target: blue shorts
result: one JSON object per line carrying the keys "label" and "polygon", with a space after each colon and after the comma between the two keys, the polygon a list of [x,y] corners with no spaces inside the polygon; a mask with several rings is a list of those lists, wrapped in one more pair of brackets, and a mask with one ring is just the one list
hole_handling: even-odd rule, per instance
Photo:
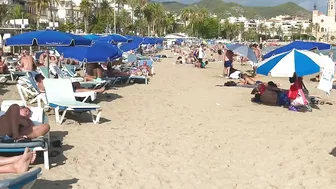
{"label": "blue shorts", "polygon": [[230,61],[226,61],[225,60],[224,65],[225,68],[232,67],[232,62]]}

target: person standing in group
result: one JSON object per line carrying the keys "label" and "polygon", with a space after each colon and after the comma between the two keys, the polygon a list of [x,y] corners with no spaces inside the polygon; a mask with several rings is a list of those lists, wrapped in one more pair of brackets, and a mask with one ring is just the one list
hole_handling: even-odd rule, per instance
{"label": "person standing in group", "polygon": [[259,60],[260,62],[261,58],[261,51],[258,44],[254,44],[253,43],[252,48],[256,56],[258,61],[257,62],[253,63],[252,68],[253,66],[253,77],[254,77],[256,76],[257,64]]}
{"label": "person standing in group", "polygon": [[329,52],[329,57],[333,60],[335,59],[333,58],[334,56],[334,53],[331,49]]}
{"label": "person standing in group", "polygon": [[218,44],[217,50],[218,56],[218,61],[221,62],[222,62],[222,52],[223,52],[222,48],[223,46],[221,42]]}
{"label": "person standing in group", "polygon": [[228,77],[229,79],[230,69],[232,67],[233,57],[233,52],[231,50],[227,49],[228,48],[224,46],[224,63],[223,78],[226,74],[227,79]]}
{"label": "person standing in group", "polygon": [[204,49],[204,44],[201,44],[198,50],[198,59],[199,63],[202,63],[203,59],[205,55],[204,51],[203,47]]}

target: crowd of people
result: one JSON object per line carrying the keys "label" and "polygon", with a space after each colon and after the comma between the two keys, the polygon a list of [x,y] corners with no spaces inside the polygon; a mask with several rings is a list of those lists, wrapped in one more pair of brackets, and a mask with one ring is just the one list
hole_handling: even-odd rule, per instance
{"label": "crowd of people", "polygon": [[[307,101],[308,91],[303,82],[302,77],[297,77],[295,73],[290,79],[290,89],[286,90],[280,88],[280,84],[277,84],[271,81],[269,82],[264,82],[260,81],[260,77],[256,73],[257,65],[259,61],[262,61],[262,51],[263,45],[255,43],[248,45],[256,55],[258,61],[256,62],[249,61],[247,57],[241,56],[232,51],[224,44],[220,43],[212,45],[208,45],[203,44],[197,45],[190,45],[186,47],[174,46],[172,49],[178,56],[176,64],[193,64],[197,67],[204,68],[210,60],[224,64],[223,65],[223,72],[221,76],[229,80],[225,82],[224,86],[235,86],[239,85],[244,86],[256,86],[251,93],[254,95],[252,102],[261,103],[267,105],[281,106],[286,107],[293,111],[311,110],[308,106],[308,99]],[[247,62],[251,67],[251,73],[247,73],[237,69],[234,66],[237,62],[244,66]],[[200,63],[207,62],[204,66]],[[216,57],[212,55],[216,53]]]}

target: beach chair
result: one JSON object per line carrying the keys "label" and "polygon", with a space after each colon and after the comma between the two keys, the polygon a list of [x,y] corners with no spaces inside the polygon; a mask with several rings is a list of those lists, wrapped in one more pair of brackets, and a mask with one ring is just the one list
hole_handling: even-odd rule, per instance
{"label": "beach chair", "polygon": [[128,63],[137,62],[137,56],[134,54],[129,54],[127,57],[127,61]]}
{"label": "beach chair", "polygon": [[63,72],[60,68],[59,66],[54,66],[56,65],[52,66],[51,65],[50,70],[54,70],[52,71],[57,74],[59,78],[66,79],[71,79],[72,82],[82,82],[85,80],[81,77],[74,77],[74,75],[72,76],[67,74],[67,72]]}
{"label": "beach chair", "polygon": [[3,180],[0,180],[0,189],[31,189],[37,179],[40,175],[41,171],[41,168],[35,168],[37,169],[33,169],[25,173],[17,175],[10,175],[10,178],[7,178]]}
{"label": "beach chair", "polygon": [[[49,158],[49,149],[48,149],[50,141],[50,135],[49,133],[45,136],[41,137],[34,139],[33,138],[30,142],[18,143],[0,143],[0,153],[11,153],[24,152],[25,148],[27,147],[34,151],[41,151],[43,152],[44,160],[44,165],[45,169],[50,169]],[[35,125],[39,125],[43,123],[46,124],[48,123],[48,118],[43,109],[44,108],[36,107],[29,107],[32,113],[31,119]],[[24,102],[19,100],[6,100],[1,103],[1,107],[0,116],[4,114],[12,104],[17,104],[20,106],[25,106]]]}
{"label": "beach chair", "polygon": [[46,99],[45,94],[40,91],[35,80],[36,73],[37,74],[39,73],[35,72],[27,72],[27,76],[23,77],[20,77],[19,84],[16,85],[19,93],[19,95],[22,101],[24,101],[27,106],[27,103],[26,98],[29,98],[29,95],[34,98],[29,102],[30,104],[37,103],[38,105],[38,107],[42,107],[42,101],[46,106],[47,102]]}
{"label": "beach chair", "polygon": [[75,77],[76,71],[74,66],[70,65],[63,65],[62,70],[65,72],[67,72],[65,73],[71,77]]}
{"label": "beach chair", "polygon": [[[82,102],[76,101],[71,82],[69,79],[45,79],[44,81],[44,85],[46,90],[46,94],[49,107],[53,108],[55,109],[55,113],[56,121],[57,123],[62,124],[62,123],[67,112],[67,111],[78,112],[82,113],[83,112],[89,112],[91,115],[93,123],[97,124],[99,122],[101,114],[101,108],[99,105],[95,105]],[[59,94],[59,88],[55,87],[56,86],[62,86],[62,95]],[[97,114],[95,119],[91,111],[97,111]],[[60,117],[60,111],[63,111],[63,113]]]}
{"label": "beach chair", "polygon": [[[121,77],[111,77],[105,76],[107,77],[100,78],[100,80],[96,80],[93,82],[99,82],[101,83],[100,86],[105,87],[111,84],[115,84],[116,82],[121,80]],[[87,74],[86,71],[86,64],[88,63],[85,63],[83,67],[83,70],[85,74]],[[101,65],[99,65],[101,66],[103,70],[105,70],[108,68],[103,66]],[[81,83],[80,83],[81,85],[83,84]]]}
{"label": "beach chair", "polygon": [[148,67],[149,66],[151,68],[151,72],[153,76],[154,74],[154,70],[153,61],[151,60],[140,60],[139,62],[139,66],[140,66],[144,65],[145,61]]}

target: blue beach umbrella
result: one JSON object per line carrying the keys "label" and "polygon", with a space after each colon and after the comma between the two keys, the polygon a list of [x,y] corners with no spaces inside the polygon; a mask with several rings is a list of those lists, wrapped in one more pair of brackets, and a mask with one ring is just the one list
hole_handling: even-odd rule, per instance
{"label": "blue beach umbrella", "polygon": [[144,37],[143,39],[143,43],[141,44],[148,45],[146,44],[152,45],[156,44],[156,42],[155,38],[149,37]]}
{"label": "blue beach umbrella", "polygon": [[329,44],[317,42],[312,42],[298,41],[294,41],[294,42],[276,49],[264,55],[264,59],[271,57],[271,56],[286,52],[290,51],[294,49],[301,50],[310,50],[314,49],[321,50],[329,50],[331,47],[331,45]]}
{"label": "blue beach umbrella", "polygon": [[258,64],[257,70],[257,74],[267,75],[269,74],[274,77],[292,77],[295,72],[299,77],[316,73],[320,72],[320,68],[323,67],[325,61],[321,56],[313,52],[309,51],[293,49],[293,50],[276,55],[264,60]]}
{"label": "blue beach umbrella", "polygon": [[82,36],[89,39],[95,40],[101,37],[100,35],[96,34],[90,34]]}
{"label": "blue beach umbrella", "polygon": [[41,30],[39,31],[35,31],[23,33],[6,39],[5,44],[7,46],[45,46],[49,47],[60,46],[86,46],[91,45],[92,41],[91,39],[88,39],[81,36],[76,35],[69,33],[62,32],[50,30]]}
{"label": "blue beach umbrella", "polygon": [[128,43],[125,43],[120,46],[120,49],[124,52],[131,51],[129,50],[134,50],[138,49],[141,44],[143,43],[144,39],[142,37],[134,36],[129,38],[132,40],[132,41]]}
{"label": "blue beach umbrella", "polygon": [[239,44],[231,44],[233,45],[228,45],[226,46],[227,48],[235,53],[240,55],[241,56],[247,57],[249,60],[253,62],[257,62],[258,60],[253,50],[254,49],[252,49],[245,45]]}
{"label": "blue beach umbrella", "polygon": [[76,47],[56,47],[56,50],[66,58],[72,58],[81,61],[89,63],[104,62],[108,61],[109,60],[114,60],[121,57],[122,56],[122,52],[121,51],[117,46],[102,42],[100,42],[96,41],[92,46],[88,46],[86,47],[82,46]]}
{"label": "blue beach umbrella", "polygon": [[128,38],[119,34],[111,34],[113,35],[104,36],[97,39],[99,41],[101,41],[111,43],[126,43],[130,41]]}
{"label": "blue beach umbrella", "polygon": [[[69,33],[62,32],[50,30],[38,30],[40,31],[35,31],[23,33],[6,39],[5,44],[7,46],[43,46],[47,47],[64,46],[88,46],[92,44],[92,40],[76,35]],[[49,69],[50,66],[49,57],[47,57],[48,77],[50,76]]]}

